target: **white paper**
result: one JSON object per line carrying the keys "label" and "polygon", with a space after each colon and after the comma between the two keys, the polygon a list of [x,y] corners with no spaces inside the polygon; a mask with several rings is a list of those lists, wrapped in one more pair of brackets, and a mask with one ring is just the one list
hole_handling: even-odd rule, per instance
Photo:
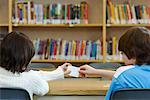
{"label": "white paper", "polygon": [[66,69],[72,71],[68,74],[70,75],[68,76],[79,77],[79,68],[74,66],[68,66],[68,69]]}

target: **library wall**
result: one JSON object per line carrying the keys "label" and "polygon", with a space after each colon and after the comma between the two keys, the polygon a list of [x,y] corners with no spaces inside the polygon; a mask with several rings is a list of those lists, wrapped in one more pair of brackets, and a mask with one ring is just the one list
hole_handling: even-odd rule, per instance
{"label": "library wall", "polygon": [[9,19],[8,18],[8,0],[0,0],[0,24],[8,24]]}
{"label": "library wall", "polygon": [[56,39],[63,38],[61,39],[72,40],[95,40],[102,39],[102,35],[101,28],[48,28],[44,27],[46,28],[36,27],[33,28],[29,27],[18,27],[20,28],[15,28],[12,30],[19,31],[20,31],[26,34],[33,40],[37,38],[44,39],[51,38]]}
{"label": "library wall", "polygon": [[[120,38],[129,28],[134,27],[139,27],[137,26],[132,26],[130,27],[111,27],[107,28],[107,40],[111,39],[112,37],[116,37],[118,41]],[[148,27],[146,28],[150,29],[150,27]],[[143,27],[142,25],[141,27]]]}

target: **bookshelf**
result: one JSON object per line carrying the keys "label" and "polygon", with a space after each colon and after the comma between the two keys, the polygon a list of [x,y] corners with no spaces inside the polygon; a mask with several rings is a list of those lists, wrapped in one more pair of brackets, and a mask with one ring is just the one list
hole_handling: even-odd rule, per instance
{"label": "bookshelf", "polygon": [[[89,7],[88,12],[91,13],[88,17],[88,19],[89,23],[87,24],[51,24],[17,24],[19,23],[12,24],[11,22],[12,26],[12,30],[22,31],[23,32],[30,36],[33,40],[37,38],[38,37],[40,37],[40,39],[45,39],[45,37],[52,37],[53,39],[57,39],[60,37],[66,40],[74,40],[72,39],[79,40],[91,40],[93,41],[98,39],[101,37],[102,39],[102,16],[99,14],[103,12],[102,7],[103,7],[102,4],[103,2],[100,0],[94,0],[96,1],[92,3],[92,1],[90,0],[86,0],[87,3],[88,1]],[[44,60],[46,59],[39,60],[35,59],[37,60],[32,60],[32,62],[48,62],[52,63],[63,62],[83,63],[84,62],[90,63],[91,62],[103,62],[103,59],[99,60],[81,60],[83,59],[75,60],[67,60],[69,59],[63,60],[65,59],[57,60]],[[66,1],[62,1],[62,3],[67,3],[67,4],[71,3],[74,4],[82,2],[82,0],[70,1],[72,0],[68,0]],[[57,3],[61,1],[57,0],[55,1],[53,1],[53,3]],[[101,9],[100,12],[97,10],[94,9]]]}
{"label": "bookshelf", "polygon": [[65,27],[64,28],[66,27],[67,28],[83,28],[81,27],[86,28],[97,28],[102,27],[102,24],[76,24],[78,25],[70,24],[72,25],[68,24],[34,24],[36,25],[30,24],[13,24],[14,27],[47,27],[51,28],[52,27],[57,28],[55,27],[59,28],[63,27],[61,28]]}
{"label": "bookshelf", "polygon": [[[42,1],[32,0],[36,3],[38,3],[45,4],[49,2],[52,3],[70,4],[68,3],[74,4],[79,3],[83,1],[86,1],[88,4],[88,24],[20,24],[12,23],[12,16],[13,16],[15,0],[6,0],[2,1],[2,0],[0,2],[0,12],[2,12],[1,16],[0,14],[0,19],[4,19],[5,20],[0,20],[0,27],[2,30],[11,32],[12,31],[20,31],[26,34],[33,40],[37,38],[43,39],[50,38],[56,39],[61,38],[67,40],[89,40],[93,41],[96,40],[101,39],[102,43],[103,43],[102,48],[102,59],[90,60],[85,60],[81,59],[77,60],[71,60],[65,59],[67,60],[62,59],[60,60],[44,59],[38,60],[40,59],[32,60],[32,62],[45,62],[49,63],[54,62],[52,63],[58,62],[62,63],[63,62],[67,62],[80,63],[85,62],[89,63],[94,62],[123,62],[122,59],[109,59],[107,52],[107,41],[111,39],[112,42],[119,40],[119,39],[124,32],[130,27],[138,27],[138,26],[142,27],[146,27],[150,28],[150,24],[149,23],[145,24],[131,24],[133,23],[128,24],[124,23],[125,24],[117,24],[107,23],[106,20],[106,14],[107,0],[61,0],[44,0],[44,2],[41,0]],[[149,0],[129,0],[131,5],[138,5],[143,4],[150,7],[149,4],[150,6]],[[114,4],[122,4],[126,1],[124,0],[112,0],[113,5]],[[112,44],[112,54],[116,54],[116,48],[114,44]],[[116,40],[112,40],[115,36]]]}

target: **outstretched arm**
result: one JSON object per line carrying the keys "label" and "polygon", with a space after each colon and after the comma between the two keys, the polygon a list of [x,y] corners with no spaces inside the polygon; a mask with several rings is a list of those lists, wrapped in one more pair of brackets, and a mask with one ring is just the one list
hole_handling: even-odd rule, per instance
{"label": "outstretched arm", "polygon": [[115,73],[115,71],[109,70],[100,69],[96,69],[88,65],[82,65],[84,66],[80,66],[79,74],[80,72],[81,76],[85,76],[86,74],[90,75],[88,74],[95,74],[100,76],[101,77],[107,78],[108,79],[112,79],[112,78]]}
{"label": "outstretched arm", "polygon": [[41,78],[47,81],[58,79],[63,79],[64,77],[64,75],[71,73],[69,72],[71,71],[67,70],[67,67],[72,65],[69,63],[64,63],[63,65],[59,66],[58,67],[56,70],[52,71],[33,71],[36,73],[40,76],[41,76]]}

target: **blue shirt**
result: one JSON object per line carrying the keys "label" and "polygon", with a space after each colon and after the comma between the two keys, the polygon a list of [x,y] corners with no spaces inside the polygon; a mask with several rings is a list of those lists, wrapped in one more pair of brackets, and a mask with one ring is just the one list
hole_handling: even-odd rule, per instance
{"label": "blue shirt", "polygon": [[150,88],[150,65],[144,65],[140,66],[136,65],[132,65],[128,66],[120,67],[119,70],[118,68],[112,80],[112,82],[108,91],[105,97],[105,100],[109,100],[112,92],[113,92],[119,89],[126,88]]}

